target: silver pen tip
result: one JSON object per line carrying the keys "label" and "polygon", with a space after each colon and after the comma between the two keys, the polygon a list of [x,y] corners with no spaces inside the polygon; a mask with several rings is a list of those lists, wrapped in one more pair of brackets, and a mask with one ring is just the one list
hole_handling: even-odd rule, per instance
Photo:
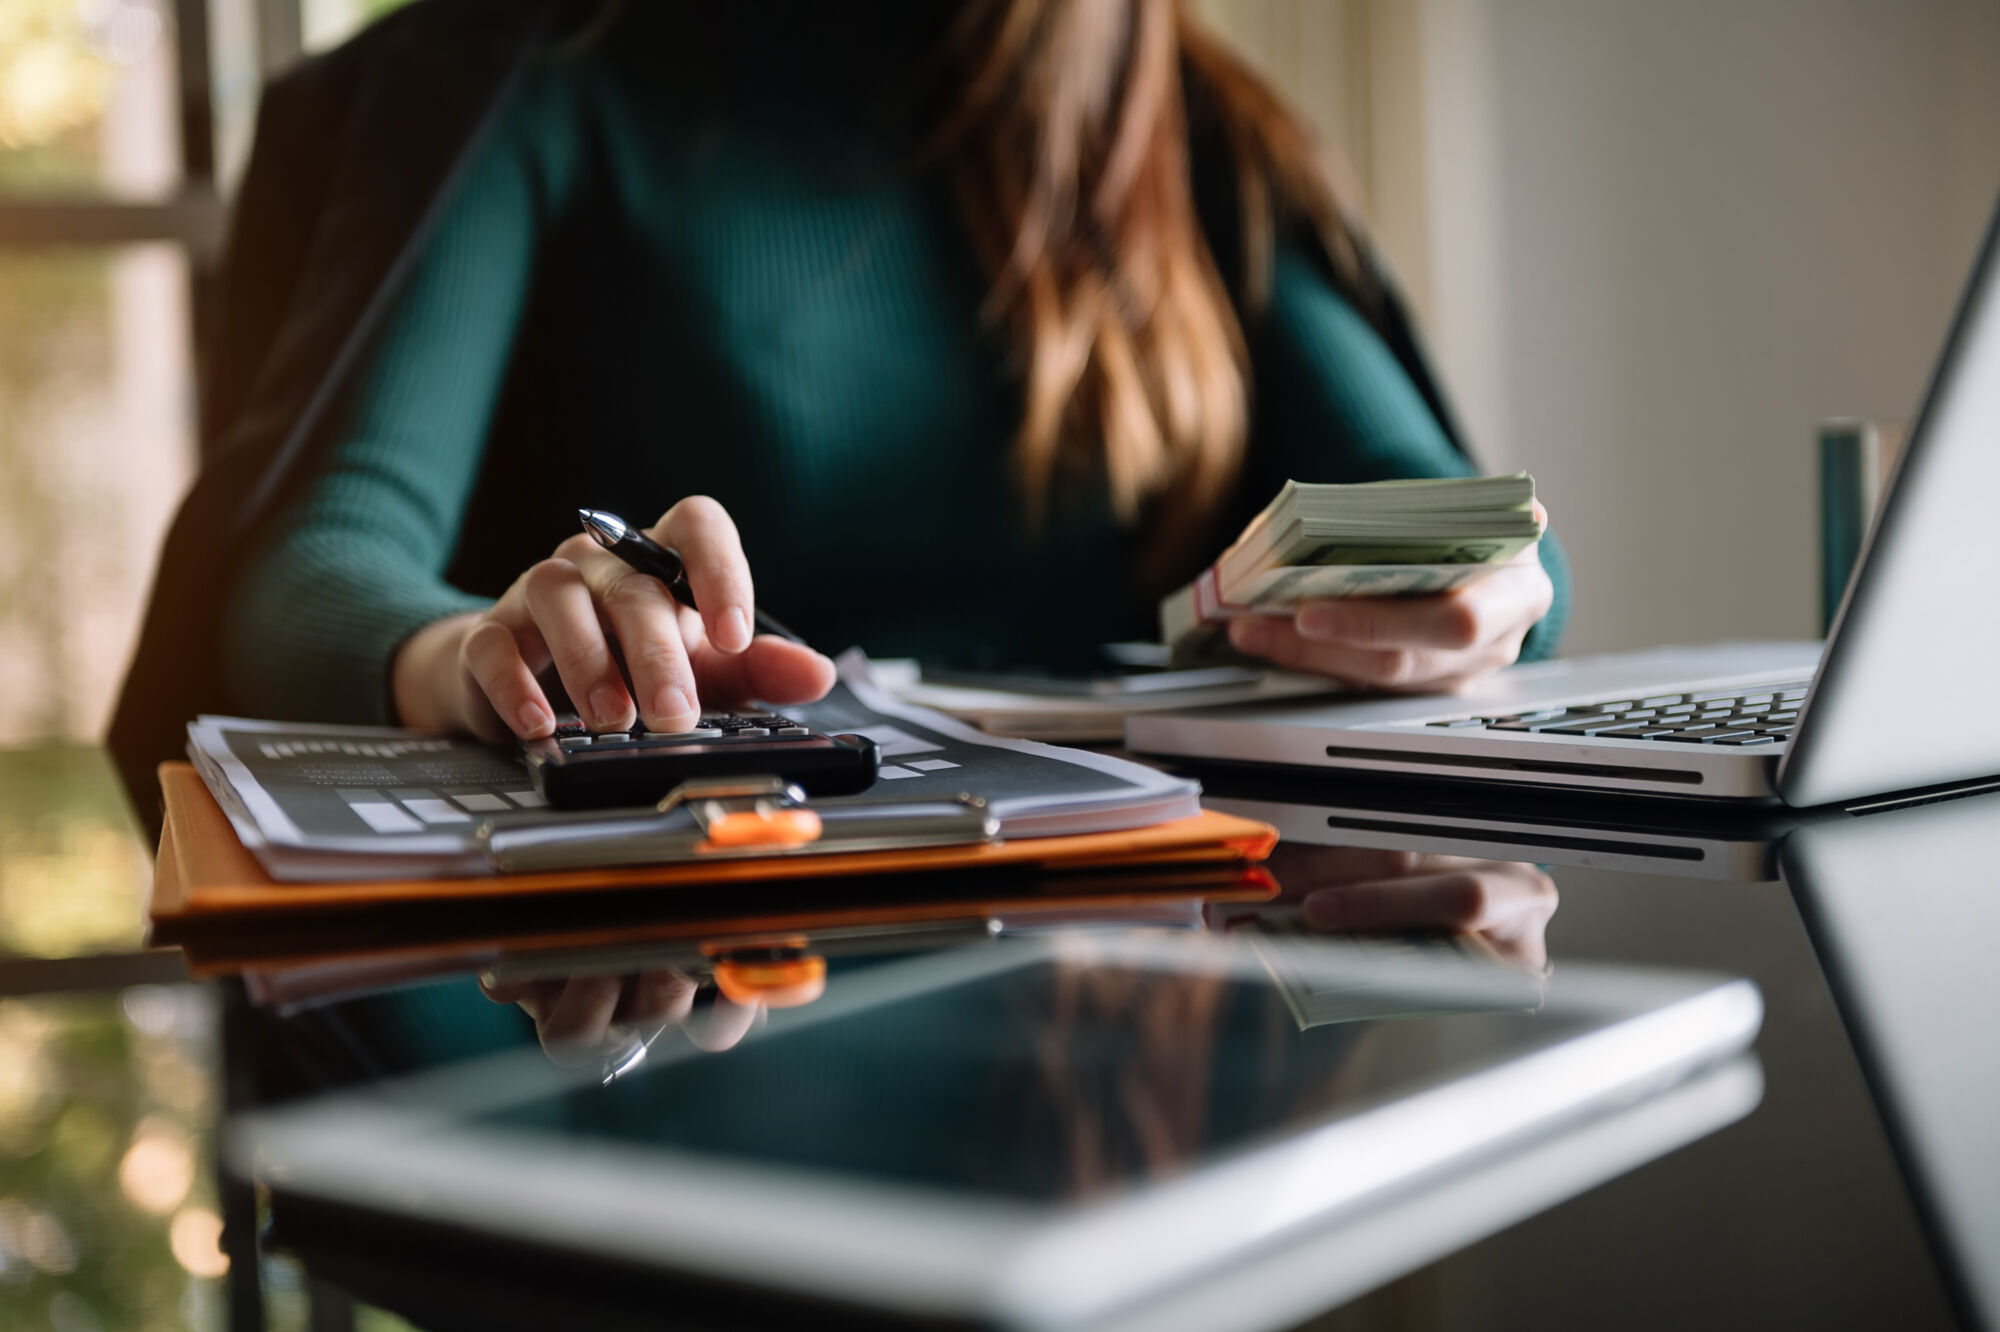
{"label": "silver pen tip", "polygon": [[584,508],[579,508],[578,515],[585,530],[599,543],[607,547],[614,545],[626,536],[629,530],[623,520],[610,512]]}

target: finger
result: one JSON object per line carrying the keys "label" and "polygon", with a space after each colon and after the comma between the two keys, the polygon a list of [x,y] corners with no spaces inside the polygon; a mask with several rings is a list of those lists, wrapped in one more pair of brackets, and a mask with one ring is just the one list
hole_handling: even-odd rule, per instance
{"label": "finger", "polygon": [[519,1002],[530,994],[534,981],[503,981],[491,972],[483,971],[476,977],[479,988],[488,999],[498,1004],[509,1004]]}
{"label": "finger", "polygon": [[527,607],[546,644],[566,691],[583,717],[596,730],[628,729],[634,719],[634,707],[603,632],[592,593],[574,561],[552,557],[533,566],[522,578]]}
{"label": "finger", "polygon": [[1306,641],[1289,620],[1261,616],[1241,618],[1230,623],[1229,641],[1242,652],[1262,658],[1283,669],[1324,676],[1359,685],[1383,688],[1419,688],[1460,677],[1482,667],[1485,657],[1481,654],[1418,648],[1370,648]]}
{"label": "finger", "polygon": [[690,977],[677,971],[641,972],[635,979],[617,1015],[620,1021],[636,1023],[663,1023],[679,1021],[690,1013],[697,988],[696,982]]}
{"label": "finger", "polygon": [[539,1033],[545,1050],[552,1055],[596,1047],[604,1041],[622,993],[622,978],[615,976],[586,976],[572,978],[564,985],[560,996],[539,1023]]}
{"label": "finger", "polygon": [[705,1013],[688,1018],[682,1023],[683,1029],[691,1043],[706,1052],[718,1052],[730,1049],[743,1039],[763,1011],[762,1003],[740,1005],[718,995],[712,1007]]}
{"label": "finger", "polygon": [[535,622],[527,601],[526,576],[517,579],[487,613],[488,617],[500,623],[514,635],[520,653],[532,672],[540,673],[551,664],[552,659],[545,639]]}
{"label": "finger", "polygon": [[1357,598],[1305,601],[1296,608],[1292,621],[1300,636],[1308,641],[1383,648],[1433,648],[1455,650],[1471,649],[1542,618],[1553,599],[1552,583],[1537,564],[1504,569],[1475,583],[1430,596],[1402,598]]}
{"label": "finger", "polygon": [[1266,863],[1280,883],[1295,896],[1318,888],[1354,882],[1388,880],[1451,871],[1476,863],[1467,858],[1413,850],[1314,846],[1302,843],[1280,842]]}
{"label": "finger", "polygon": [[561,980],[541,979],[494,987],[488,990],[489,995],[508,994],[535,1023],[539,1039],[540,1026],[546,1015],[553,1009],[560,997],[565,982]]}
{"label": "finger", "polygon": [[615,635],[643,717],[650,729],[665,731],[687,730],[700,720],[696,678],[681,633],[678,604],[661,580],[634,570],[615,557],[598,550],[577,563],[584,581]]}
{"label": "finger", "polygon": [[554,712],[524,657],[514,633],[496,619],[484,619],[467,634],[460,647],[460,668],[476,685],[492,716],[480,716],[480,709],[468,709],[467,722],[487,740],[499,740],[501,736],[484,734],[488,728],[481,723],[496,720],[520,739],[532,739],[553,734]]}
{"label": "finger", "polygon": [[834,684],[837,673],[833,663],[823,655],[802,644],[769,635],[759,635],[744,652],[728,655],[697,648],[693,660],[703,696],[717,703],[734,706],[755,700],[777,705],[811,702],[825,696]]}
{"label": "finger", "polygon": [[1407,928],[1471,931],[1487,930],[1530,911],[1553,913],[1553,883],[1546,883],[1546,892],[1531,881],[1490,868],[1468,868],[1440,874],[1327,887],[1307,897],[1303,905],[1307,923],[1319,928],[1355,931]]}
{"label": "finger", "polygon": [[690,496],[671,507],[650,534],[658,541],[678,551],[686,567],[689,586],[701,611],[709,640],[724,653],[742,652],[752,643],[754,594],[750,571],[735,524],[721,504],[707,496]]}

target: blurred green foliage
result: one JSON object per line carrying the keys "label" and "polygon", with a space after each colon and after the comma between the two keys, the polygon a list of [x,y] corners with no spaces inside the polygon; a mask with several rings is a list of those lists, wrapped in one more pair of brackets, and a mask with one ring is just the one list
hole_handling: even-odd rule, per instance
{"label": "blurred green foliage", "polygon": [[207,1164],[213,1104],[208,997],[192,986],[145,987],[111,995],[60,995],[0,1000],[0,1326],[22,1332],[215,1327],[220,1321],[219,1254],[191,1241],[211,1233],[215,1209]]}
{"label": "blurred green foliage", "polygon": [[34,956],[65,956],[138,947],[145,937],[144,907],[151,880],[151,851],[142,844],[107,756],[99,749],[78,745],[46,745],[0,752],[0,952]]}

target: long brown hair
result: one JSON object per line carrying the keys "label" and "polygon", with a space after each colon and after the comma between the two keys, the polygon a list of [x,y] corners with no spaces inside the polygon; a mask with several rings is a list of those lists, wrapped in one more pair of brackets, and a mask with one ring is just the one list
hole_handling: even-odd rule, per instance
{"label": "long brown hair", "polygon": [[1098,461],[1120,518],[1171,529],[1211,513],[1239,471],[1249,419],[1248,368],[1243,331],[1195,210],[1189,151],[1188,92],[1218,120],[1236,169],[1244,239],[1243,297],[1252,311],[1266,298],[1276,232],[1290,218],[1316,227],[1340,282],[1365,302],[1371,300],[1366,264],[1302,124],[1270,88],[1196,21],[1180,0],[969,0],[944,53],[960,91],[932,142],[956,179],[968,223],[993,279],[988,313],[1012,332],[1026,397],[1015,471],[1031,513],[1042,514],[1060,474]]}

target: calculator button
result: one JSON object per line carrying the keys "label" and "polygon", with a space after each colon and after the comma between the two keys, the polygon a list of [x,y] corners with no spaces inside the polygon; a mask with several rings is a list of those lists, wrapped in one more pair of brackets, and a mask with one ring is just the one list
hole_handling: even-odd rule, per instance
{"label": "calculator button", "polygon": [[688,739],[711,738],[719,736],[723,733],[719,727],[703,725],[683,731],[658,731],[648,730],[643,733],[643,738],[651,740],[670,739]]}
{"label": "calculator button", "polygon": [[565,735],[560,737],[557,742],[562,749],[567,750],[583,748],[592,744],[592,737],[586,734],[579,735]]}
{"label": "calculator button", "polygon": [[735,730],[733,734],[738,737],[763,737],[772,734],[768,727],[746,725]]}
{"label": "calculator button", "polygon": [[775,735],[794,737],[811,735],[809,728],[793,725],[778,727],[774,732]]}

